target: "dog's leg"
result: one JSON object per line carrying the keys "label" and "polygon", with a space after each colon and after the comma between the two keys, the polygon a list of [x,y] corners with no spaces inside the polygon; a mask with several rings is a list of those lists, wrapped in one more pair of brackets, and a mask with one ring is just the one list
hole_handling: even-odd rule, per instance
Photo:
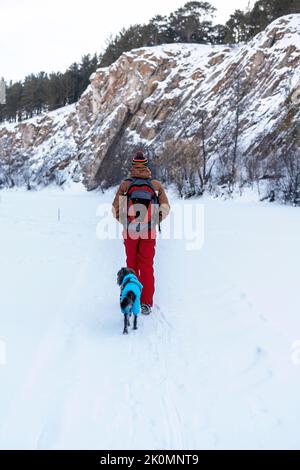
{"label": "dog's leg", "polygon": [[126,314],[124,314],[124,327],[123,334],[128,334],[128,315]]}
{"label": "dog's leg", "polygon": [[134,315],[134,324],[133,329],[136,330],[138,329],[137,324],[137,315]]}

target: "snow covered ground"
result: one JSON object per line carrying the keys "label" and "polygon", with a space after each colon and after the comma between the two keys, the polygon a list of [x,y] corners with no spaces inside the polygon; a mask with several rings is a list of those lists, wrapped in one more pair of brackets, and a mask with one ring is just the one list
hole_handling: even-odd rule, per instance
{"label": "snow covered ground", "polygon": [[96,236],[96,227],[99,221],[96,211],[98,204],[111,201],[112,191],[103,195],[78,191],[44,190],[40,192],[10,191],[0,193],[1,246],[0,297],[0,448],[58,449],[62,448],[137,449],[300,448],[299,425],[300,354],[292,346],[300,337],[299,258],[300,221],[299,209],[255,202],[203,200],[205,212],[205,242],[201,251],[187,251],[183,240],[158,240],[156,270],[157,283],[156,306],[151,317],[140,317],[139,330],[124,337],[122,333],[122,319],[118,306],[118,288],[115,281],[118,268],[124,264],[123,246],[119,240],[100,241]]}

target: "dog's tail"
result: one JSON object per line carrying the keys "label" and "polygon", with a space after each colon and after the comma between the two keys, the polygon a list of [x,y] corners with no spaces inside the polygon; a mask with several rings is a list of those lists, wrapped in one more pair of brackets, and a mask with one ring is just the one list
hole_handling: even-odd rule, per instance
{"label": "dog's tail", "polygon": [[122,312],[127,314],[131,313],[134,302],[136,298],[136,295],[131,291],[129,291],[124,298],[121,303],[121,306]]}

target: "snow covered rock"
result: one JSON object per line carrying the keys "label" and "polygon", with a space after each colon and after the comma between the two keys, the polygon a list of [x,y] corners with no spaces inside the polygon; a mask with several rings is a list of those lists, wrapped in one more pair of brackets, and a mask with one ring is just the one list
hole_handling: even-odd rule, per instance
{"label": "snow covered rock", "polygon": [[[227,137],[235,134],[238,114],[238,151],[240,172],[259,171],[261,179],[267,176],[269,162],[289,151],[292,144],[299,147],[300,93],[300,15],[290,15],[278,19],[247,44],[239,46],[215,46],[191,44],[172,44],[133,50],[124,54],[110,67],[98,69],[91,77],[91,83],[76,105],[72,105],[13,126],[9,124],[0,126],[0,186],[24,185],[36,187],[54,182],[61,185],[65,180],[83,181],[88,190],[101,185],[106,187],[116,183],[126,172],[126,167],[133,148],[140,145],[151,149],[156,155],[171,159],[175,147],[190,145],[201,148],[204,128],[206,148],[212,162],[216,162],[233,144],[233,138],[230,143]],[[258,170],[254,165],[262,161]],[[200,121],[205,111],[205,120]]]}

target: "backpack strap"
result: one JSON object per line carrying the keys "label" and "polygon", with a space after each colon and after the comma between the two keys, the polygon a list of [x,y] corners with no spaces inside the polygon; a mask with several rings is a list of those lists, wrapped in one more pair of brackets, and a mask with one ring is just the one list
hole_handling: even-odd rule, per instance
{"label": "backpack strap", "polygon": [[130,177],[126,178],[124,181],[128,182],[126,181],[130,182],[130,183],[125,194],[127,194],[129,188],[134,181],[134,178]]}
{"label": "backpack strap", "polygon": [[[160,214],[158,220],[158,225],[159,233],[161,233],[161,227]],[[158,198],[158,196],[156,196],[156,200],[157,204],[159,203]],[[155,178],[151,177],[150,180],[151,181],[155,180]],[[156,191],[153,185],[152,186],[152,182],[151,185],[154,189],[156,195]]]}

